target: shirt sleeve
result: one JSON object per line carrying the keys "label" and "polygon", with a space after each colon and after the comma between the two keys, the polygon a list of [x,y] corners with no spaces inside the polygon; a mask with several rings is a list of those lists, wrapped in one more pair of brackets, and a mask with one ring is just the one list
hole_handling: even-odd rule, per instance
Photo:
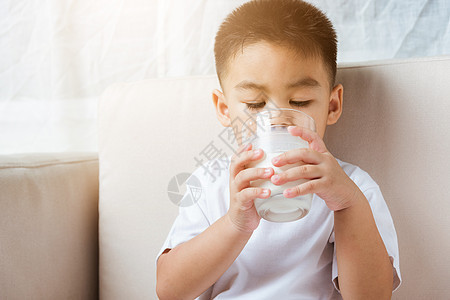
{"label": "shirt sleeve", "polygon": [[[375,186],[367,189],[363,192],[369,202],[375,222],[388,254],[393,268],[393,291],[397,290],[401,283],[401,277],[399,263],[399,254],[397,236],[392,218],[386,203],[378,186]],[[338,273],[336,253],[336,248],[334,248],[332,267],[332,281],[336,289],[340,292],[338,284]],[[333,229],[329,242],[334,244],[335,238]]]}
{"label": "shirt sleeve", "polygon": [[[183,243],[188,241],[197,235],[201,233],[210,226],[210,222],[207,216],[207,209],[206,196],[208,177],[203,172],[201,168],[197,168],[186,181],[186,191],[183,197],[189,197],[193,198],[196,195],[194,200],[191,205],[179,207],[179,212],[156,258],[156,262],[162,253],[167,249],[171,249]],[[194,182],[192,178],[195,178],[195,182],[199,182],[201,186],[189,186],[189,182]],[[191,191],[192,187],[195,191]]]}

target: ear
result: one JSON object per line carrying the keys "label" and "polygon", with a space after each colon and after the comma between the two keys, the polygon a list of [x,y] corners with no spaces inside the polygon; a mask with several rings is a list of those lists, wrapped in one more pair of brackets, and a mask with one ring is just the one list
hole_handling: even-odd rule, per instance
{"label": "ear", "polygon": [[340,117],[342,113],[343,103],[343,88],[342,84],[337,84],[333,89],[330,94],[329,107],[327,122],[327,125],[331,125],[336,123]]}
{"label": "ear", "polygon": [[225,98],[223,93],[217,89],[214,89],[212,94],[212,98],[216,111],[216,115],[220,123],[225,127],[230,127],[231,121],[230,119],[228,107],[226,103]]}

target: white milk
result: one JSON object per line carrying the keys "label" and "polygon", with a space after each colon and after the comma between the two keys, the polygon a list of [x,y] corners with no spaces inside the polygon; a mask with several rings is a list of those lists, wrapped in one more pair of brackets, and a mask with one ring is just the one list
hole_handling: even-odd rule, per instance
{"label": "white milk", "polygon": [[[256,198],[254,202],[259,215],[266,220],[277,222],[287,222],[297,220],[306,216],[310,209],[312,198],[312,194],[290,198],[286,198],[282,195],[284,190],[298,185],[308,180],[302,179],[295,181],[288,182],[280,186],[272,183],[269,178],[257,180],[251,182],[251,187],[259,187],[271,189],[271,197],[267,199]],[[274,166],[271,161],[275,157],[287,150],[270,152],[265,150],[280,150],[280,148],[288,149],[301,148],[307,148],[309,144],[298,137],[294,137],[287,133],[290,136],[277,134],[277,137],[270,137],[270,145],[268,144],[269,140],[264,138],[260,138],[254,141],[253,145],[253,149],[262,148],[265,156],[261,160],[249,164],[249,167],[261,168],[272,167],[276,175],[290,168],[303,165],[303,163],[287,164],[279,168]]]}

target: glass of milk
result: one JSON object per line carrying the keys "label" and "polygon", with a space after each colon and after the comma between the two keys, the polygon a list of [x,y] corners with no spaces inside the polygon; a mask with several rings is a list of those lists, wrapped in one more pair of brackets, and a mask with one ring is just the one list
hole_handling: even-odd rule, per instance
{"label": "glass of milk", "polygon": [[[305,127],[311,130],[315,131],[315,123],[313,118],[306,114],[298,110],[285,108],[279,108],[275,109],[266,109],[252,115],[243,125],[241,132],[242,141],[246,143],[252,143],[254,149],[260,148],[264,150],[264,157],[257,161],[252,162],[249,167],[261,168],[272,167],[276,174],[280,173],[290,168],[303,165],[303,163],[287,164],[279,168],[274,166],[270,160],[275,157],[286,151],[297,148],[308,148],[310,144],[299,137],[290,135],[286,127],[293,126]],[[280,186],[272,183],[269,178],[252,181],[250,186],[257,187],[267,188],[271,190],[271,197],[266,199],[257,198],[254,202],[257,211],[260,216],[268,221],[279,222],[288,222],[300,219],[307,215],[310,210],[313,194],[304,195],[293,198],[286,198],[282,195],[284,190],[298,185],[308,180],[304,179],[288,182]]]}

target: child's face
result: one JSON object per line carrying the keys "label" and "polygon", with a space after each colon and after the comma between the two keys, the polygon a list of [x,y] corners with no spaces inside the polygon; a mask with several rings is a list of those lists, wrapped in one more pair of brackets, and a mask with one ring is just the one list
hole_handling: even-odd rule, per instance
{"label": "child's face", "polygon": [[318,134],[323,138],[325,131],[326,125],[336,123],[342,111],[342,95],[343,89],[340,84],[330,90],[329,75],[320,58],[305,58],[284,47],[265,42],[259,42],[244,48],[243,52],[239,52],[229,65],[226,76],[222,80],[223,93],[217,90],[213,91],[213,99],[219,120],[224,126],[233,126],[233,130],[239,129],[239,122],[232,122],[236,120],[244,121],[249,118],[248,112],[256,112],[265,108],[289,108],[302,111],[311,116],[315,121]]}

